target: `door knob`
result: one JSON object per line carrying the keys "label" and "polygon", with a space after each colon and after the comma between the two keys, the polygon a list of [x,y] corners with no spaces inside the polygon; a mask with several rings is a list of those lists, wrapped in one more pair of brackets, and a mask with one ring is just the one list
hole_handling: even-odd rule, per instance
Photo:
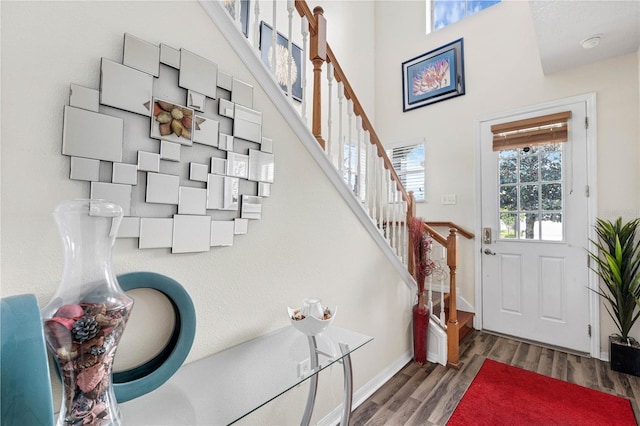
{"label": "door knob", "polygon": [[496,253],[491,251],[491,250],[487,248],[484,250],[484,254],[489,255],[494,255],[495,257]]}

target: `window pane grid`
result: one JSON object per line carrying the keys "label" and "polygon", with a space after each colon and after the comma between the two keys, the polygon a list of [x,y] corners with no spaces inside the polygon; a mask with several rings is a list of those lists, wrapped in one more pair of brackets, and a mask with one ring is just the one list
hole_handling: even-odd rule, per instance
{"label": "window pane grid", "polygon": [[549,144],[535,147],[500,151],[498,157],[499,190],[498,205],[500,229],[500,239],[544,240],[553,241],[563,240],[563,229],[562,225],[564,205],[562,173],[562,146],[558,144]]}

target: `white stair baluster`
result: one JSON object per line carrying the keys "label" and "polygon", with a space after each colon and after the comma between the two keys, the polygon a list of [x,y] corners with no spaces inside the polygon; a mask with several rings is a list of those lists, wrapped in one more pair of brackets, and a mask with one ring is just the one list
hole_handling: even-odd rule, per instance
{"label": "white stair baluster", "polygon": [[306,57],[304,57],[304,52],[307,52],[307,38],[309,33],[309,29],[308,20],[306,16],[301,17],[301,31],[303,39],[303,49],[302,47],[303,56],[301,59],[302,64],[301,69],[302,74],[301,77],[302,101],[301,108],[301,116],[303,121],[308,125],[306,116],[307,108],[306,90],[307,80],[306,76],[307,62]]}
{"label": "white stair baluster", "polygon": [[293,52],[292,46],[293,34],[293,18],[294,4],[294,0],[287,0],[288,24],[288,36],[287,57],[286,61],[287,71],[287,93],[290,102],[293,102],[292,95],[292,74]]}
{"label": "white stair baluster", "polygon": [[353,191],[352,176],[352,161],[353,157],[352,148],[352,140],[353,118],[354,112],[353,105],[353,101],[349,98],[347,103],[348,125],[348,138],[347,142],[348,150],[348,168],[347,170],[348,174],[348,178],[347,182],[350,189]]}
{"label": "white stair baluster", "polygon": [[356,118],[357,142],[357,146],[356,153],[357,157],[356,164],[356,183],[355,192],[358,199],[362,202],[361,191],[361,179],[362,175],[361,170],[361,148],[363,135],[362,120],[361,116],[358,115]]}
{"label": "white stair baluster", "polygon": [[[440,292],[441,296],[440,307],[440,314],[439,312],[440,321],[446,326],[445,312],[444,307],[445,302],[444,301],[444,296],[445,292],[444,283],[441,278],[440,283],[441,290]],[[446,257],[446,253],[447,249],[443,246],[441,246],[441,253],[445,255]],[[445,276],[441,273],[441,277]]]}
{"label": "white stair baluster", "polygon": [[377,217],[378,223],[378,228],[382,231],[384,228],[384,190],[385,172],[384,161],[382,157],[378,157],[378,165],[380,172],[378,186],[379,184],[378,205],[378,213]]}
{"label": "white stair baluster", "polygon": [[343,120],[344,113],[343,111],[344,89],[342,81],[339,81],[337,87],[338,94],[339,110],[338,114],[339,118],[339,127],[338,131],[339,135],[338,140],[338,168],[340,175],[344,180],[344,146],[343,127],[344,129]]}
{"label": "white stair baluster", "polygon": [[333,101],[332,92],[334,76],[333,71],[333,66],[331,62],[327,62],[327,71],[326,69],[327,75],[328,86],[327,107],[328,111],[327,116],[327,121],[328,125],[327,134],[326,153],[333,164],[332,156],[333,152],[332,145],[333,144],[332,137],[332,107]]}
{"label": "white stair baluster", "polygon": [[398,236],[399,236],[398,231],[399,211],[398,206],[399,208],[399,192],[396,184],[394,180],[393,185],[394,194],[393,201],[393,216],[392,220],[393,226],[393,231],[392,235],[393,237],[393,241],[392,245],[396,254],[396,256],[400,257]]}
{"label": "white stair baluster", "polygon": [[241,1],[239,0],[235,0],[234,3],[234,10],[235,16],[233,17],[235,23],[238,28],[242,31],[242,25],[240,20],[241,16]]}
{"label": "white stair baluster", "polygon": [[254,8],[253,31],[253,45],[255,49],[259,50],[260,38],[260,27],[259,29],[260,21],[260,10],[259,1],[255,0]]}
{"label": "white stair baluster", "polygon": [[385,178],[385,197],[386,201],[385,218],[386,233],[385,237],[386,237],[388,243],[391,244],[390,240],[391,234],[390,232],[391,228],[390,223],[391,203],[391,199],[389,195],[391,188],[391,171],[386,169]]}
{"label": "white stair baluster", "polygon": [[364,163],[364,171],[363,175],[364,189],[364,198],[365,210],[370,216],[370,181],[370,167],[369,163],[370,159],[370,145],[371,147],[370,138],[370,133],[367,129],[364,132],[364,150],[365,154]]}
{"label": "white stair baluster", "polygon": [[278,1],[273,1],[273,7],[272,18],[273,26],[272,30],[271,53],[271,70],[277,81],[279,82],[276,72],[277,66],[277,54],[276,56],[277,48],[277,5]]}

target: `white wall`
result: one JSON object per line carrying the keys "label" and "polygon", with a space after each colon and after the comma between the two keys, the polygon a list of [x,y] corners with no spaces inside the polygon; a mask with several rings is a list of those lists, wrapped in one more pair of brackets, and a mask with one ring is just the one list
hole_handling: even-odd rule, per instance
{"label": "white wall", "polygon": [[[196,306],[198,325],[188,363],[287,324],[286,306],[299,304],[304,296],[315,295],[340,308],[334,324],[374,336],[375,341],[354,353],[356,390],[410,349],[409,291],[314,162],[259,87],[255,90],[255,108],[264,112],[264,135],[273,138],[277,177],[270,198],[264,202],[263,220],[250,223],[248,235],[237,237],[232,248],[215,248],[206,253],[173,255],[167,250],[137,250],[137,240],[117,240],[112,256],[116,273],[146,270],[166,274],[181,282],[191,295]],[[87,183],[68,180],[69,158],[61,155],[62,115],[71,82],[98,89],[100,57],[121,60],[124,32],[129,32],[155,44],[163,43],[185,48],[217,62],[220,68],[256,86],[255,81],[197,2],[1,2],[2,77],[1,216],[1,296],[35,292],[41,306],[52,297],[62,271],[62,249],[51,213],[58,202],[90,195]],[[151,320],[136,320],[136,310],[117,356],[124,368],[136,358],[136,352],[152,352],[158,348],[138,346],[152,330],[164,327],[162,314]],[[335,389],[341,389],[341,374],[326,373],[319,389],[319,401],[314,418],[321,418],[339,403]],[[297,424],[302,413],[302,404],[279,406],[275,402],[256,414],[262,423]],[[60,385],[55,381],[54,407],[60,402]],[[301,387],[294,392],[298,401],[307,389]]]}
{"label": "white wall", "polygon": [[[598,216],[605,218],[640,216],[639,131],[638,53],[547,76],[542,73],[528,1],[505,1],[465,20],[427,36],[424,32],[424,1],[381,1],[376,3],[376,127],[383,140],[393,141],[421,137],[427,137],[427,168],[426,203],[417,205],[417,214],[431,220],[451,220],[471,230],[474,226],[476,205],[474,156],[476,124],[480,118],[535,104],[591,92],[597,92],[598,196]],[[452,41],[464,36],[466,95],[404,113],[402,109],[401,63]],[[460,295],[474,303],[474,245],[463,243],[459,273]],[[605,311],[601,309],[601,346],[606,351],[606,336],[614,331]],[[441,194],[457,194],[457,206],[440,205]]]}

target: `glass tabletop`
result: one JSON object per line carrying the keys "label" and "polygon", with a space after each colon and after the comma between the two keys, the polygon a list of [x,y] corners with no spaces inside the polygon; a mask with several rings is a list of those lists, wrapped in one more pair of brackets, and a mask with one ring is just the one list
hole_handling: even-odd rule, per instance
{"label": "glass tabletop", "polygon": [[[168,424],[174,418],[181,424],[230,424],[240,419],[331,365],[370,341],[372,337],[341,328],[332,326],[316,338],[319,356],[319,367],[313,371],[304,371],[304,366],[309,366],[310,353],[308,337],[291,326],[283,328],[230,348],[184,366],[169,380],[155,391],[131,401],[119,404],[125,424]],[[349,348],[343,353],[340,348],[340,343],[346,344]]]}

